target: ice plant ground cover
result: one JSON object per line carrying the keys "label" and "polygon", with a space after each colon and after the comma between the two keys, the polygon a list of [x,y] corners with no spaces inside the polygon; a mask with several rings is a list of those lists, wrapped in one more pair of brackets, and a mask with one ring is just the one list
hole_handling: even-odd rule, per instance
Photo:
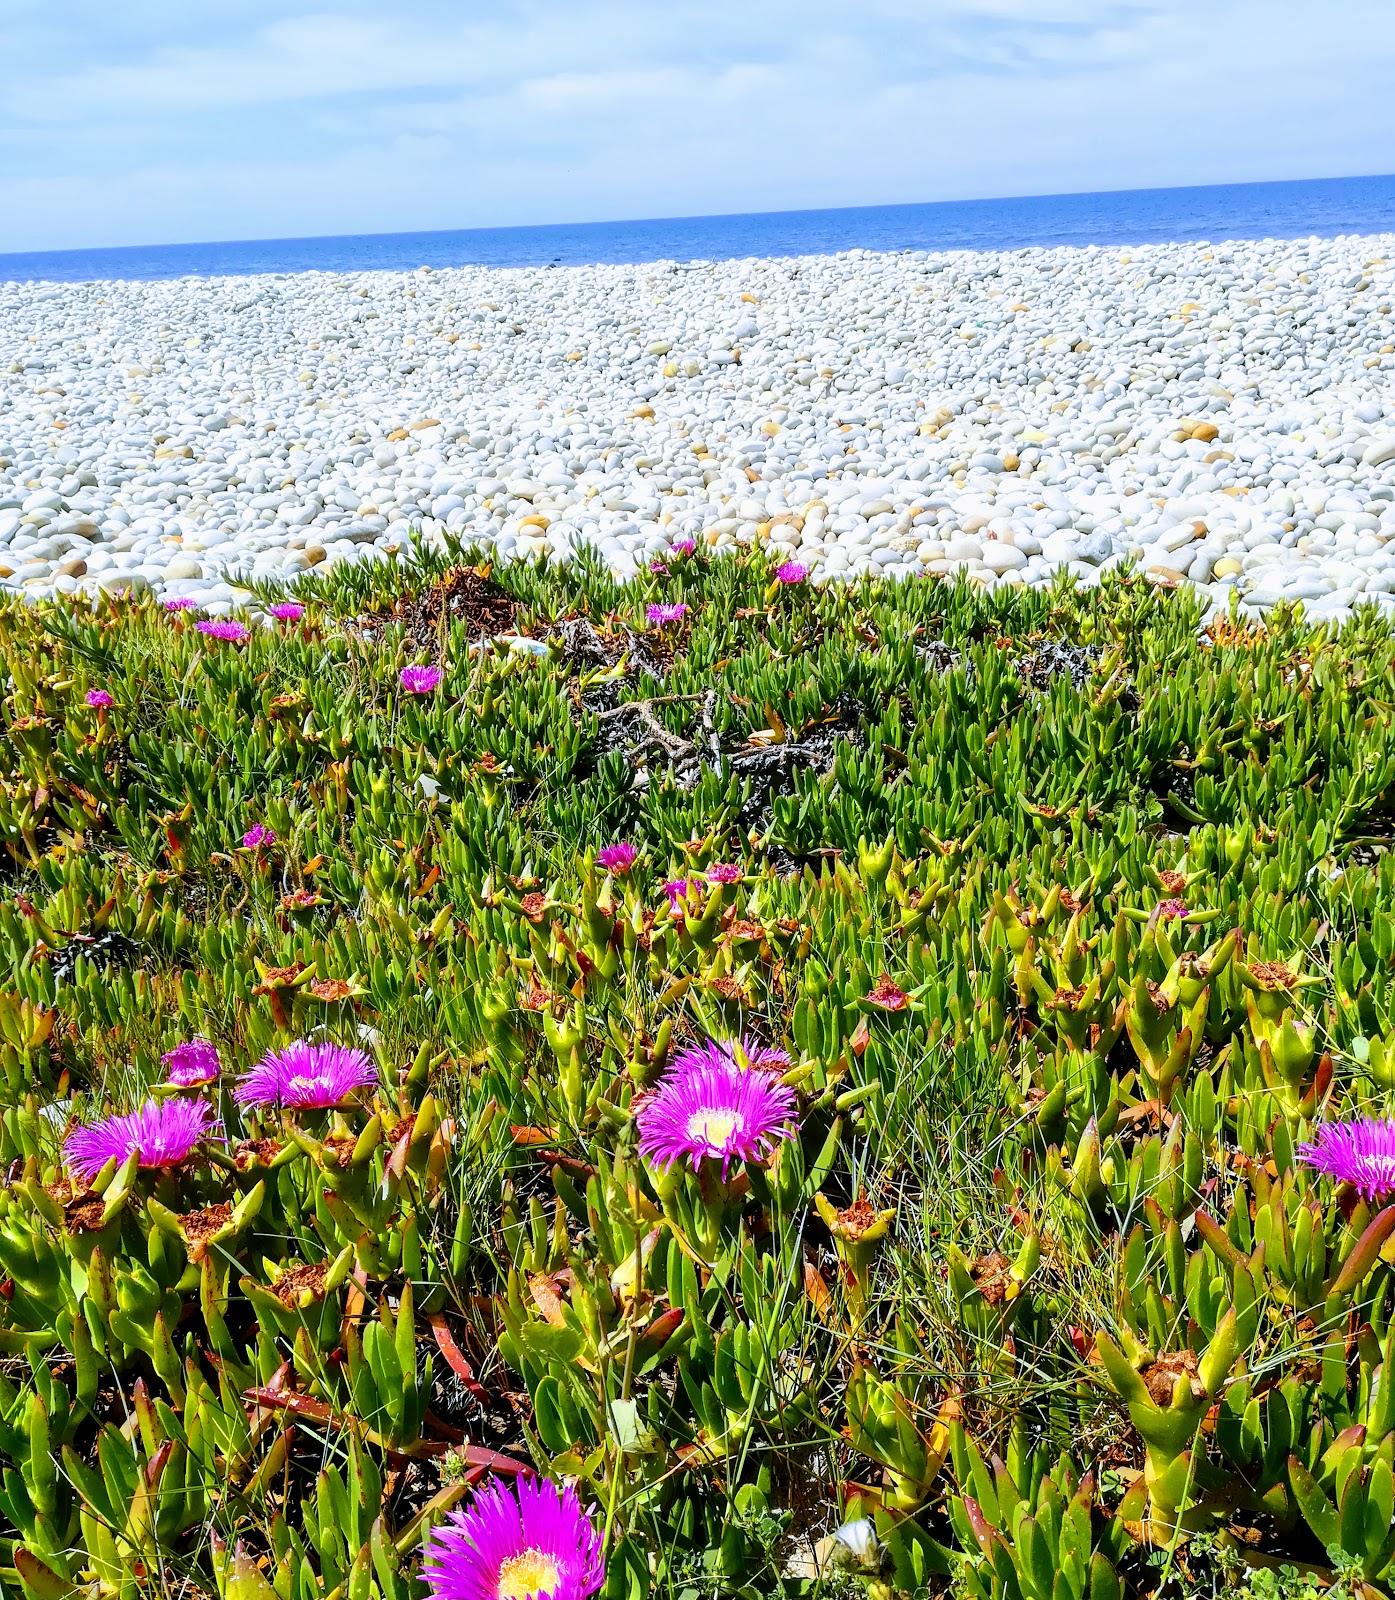
{"label": "ice plant ground cover", "polygon": [[[684,555],[622,588],[589,568],[482,570],[460,551],[413,567],[352,568],[297,589],[294,626],[266,621],[281,595],[260,592],[235,649],[157,602],[0,611],[0,1590],[33,1600],[184,1595],[239,1600],[415,1600],[424,1593],[666,1595],[956,1594],[990,1600],[1078,1600],[1246,1592],[1256,1563],[1303,1565],[1346,1597],[1391,1592],[1395,1485],[1395,632],[1371,615],[1327,633],[1291,615],[1200,631],[1194,601],[1112,574],[1098,593],[779,583],[763,558]],[[404,666],[439,669],[437,692],[413,693]],[[681,626],[651,627],[649,607],[682,605]]]}

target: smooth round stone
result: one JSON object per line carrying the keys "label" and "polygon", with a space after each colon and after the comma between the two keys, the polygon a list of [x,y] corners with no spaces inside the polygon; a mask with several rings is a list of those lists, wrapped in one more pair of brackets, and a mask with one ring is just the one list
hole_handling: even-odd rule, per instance
{"label": "smooth round stone", "polygon": [[977,561],[981,559],[983,552],[983,544],[979,539],[963,536],[950,539],[945,546],[945,555],[949,560],[957,562]]}
{"label": "smooth round stone", "polygon": [[995,541],[988,541],[983,544],[982,562],[992,571],[999,574],[1009,573],[1026,566],[1027,558],[1026,554],[1012,545]]}

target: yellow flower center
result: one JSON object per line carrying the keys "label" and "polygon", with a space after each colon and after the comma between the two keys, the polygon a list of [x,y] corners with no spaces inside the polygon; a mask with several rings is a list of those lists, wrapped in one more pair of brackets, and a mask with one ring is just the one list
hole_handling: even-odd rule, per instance
{"label": "yellow flower center", "polygon": [[693,1113],[688,1122],[687,1129],[689,1137],[695,1141],[701,1141],[714,1148],[723,1148],[740,1127],[742,1119],[737,1112],[730,1110],[703,1109]]}
{"label": "yellow flower center", "polygon": [[558,1587],[561,1576],[559,1565],[554,1557],[533,1547],[503,1561],[500,1568],[497,1589],[498,1600],[547,1600]]}

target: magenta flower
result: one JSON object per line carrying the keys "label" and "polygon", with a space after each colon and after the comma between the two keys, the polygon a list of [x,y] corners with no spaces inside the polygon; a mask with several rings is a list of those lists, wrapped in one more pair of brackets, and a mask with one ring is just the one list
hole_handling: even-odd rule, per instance
{"label": "magenta flower", "polygon": [[737,1076],[748,1070],[783,1073],[791,1063],[788,1053],[778,1048],[763,1045],[757,1040],[748,1035],[735,1040],[719,1041],[710,1039],[703,1045],[689,1048],[676,1056],[671,1069],[674,1074],[688,1074],[702,1069],[721,1070]]}
{"label": "magenta flower", "polygon": [[650,560],[649,567],[649,571],[654,574],[662,576],[668,574],[669,569],[666,563],[659,559]]}
{"label": "magenta flower", "polygon": [[216,1047],[206,1039],[197,1038],[180,1043],[160,1058],[168,1070],[167,1086],[179,1088],[193,1088],[202,1086],[218,1078],[221,1070],[221,1062]]}
{"label": "magenta flower", "polygon": [[377,1071],[369,1057],[361,1050],[332,1043],[297,1041],[281,1050],[269,1052],[241,1080],[233,1095],[239,1105],[264,1107],[279,1106],[292,1109],[325,1109],[340,1106],[356,1092],[377,1085]]}
{"label": "magenta flower", "polygon": [[697,546],[696,540],[691,537],[685,537],[673,542],[670,548],[674,555],[686,556],[695,553]]}
{"label": "magenta flower", "polygon": [[789,1053],[777,1047],[763,1045],[748,1035],[725,1045],[735,1067],[743,1064],[753,1070],[771,1072],[777,1075],[783,1073],[790,1065]]}
{"label": "magenta flower", "polygon": [[163,608],[168,612],[176,613],[192,609],[197,605],[195,599],[189,596],[168,597],[162,601]]}
{"label": "magenta flower", "polygon": [[1184,901],[1178,898],[1167,898],[1158,903],[1157,913],[1160,918],[1167,919],[1182,919],[1188,915],[1188,908]]}
{"label": "magenta flower", "polygon": [[709,867],[706,874],[707,880],[712,885],[729,885],[740,881],[744,874],[742,869],[739,865],[730,863],[716,863]]}
{"label": "magenta flower", "polygon": [[645,615],[650,625],[656,627],[662,627],[682,620],[689,608],[683,601],[665,604],[649,604]]}
{"label": "magenta flower", "polygon": [[223,642],[238,643],[246,641],[250,636],[250,631],[246,625],[233,619],[203,619],[196,623],[197,630],[203,635]]}
{"label": "magenta flower", "polygon": [[301,604],[289,601],[271,604],[267,609],[267,614],[276,620],[282,622],[296,622],[304,615],[305,607]]}
{"label": "magenta flower", "polygon": [[435,691],[442,681],[443,673],[439,667],[427,665],[410,665],[401,669],[400,678],[401,686],[411,694],[424,696]]}
{"label": "magenta flower", "polygon": [[181,1163],[207,1133],[214,1116],[213,1108],[203,1100],[178,1099],[161,1102],[149,1100],[137,1112],[111,1115],[91,1125],[76,1129],[65,1142],[65,1152],[72,1170],[84,1183],[91,1184],[110,1160],[122,1163],[133,1151],[138,1153],[141,1168],[166,1168]]}
{"label": "magenta flower", "polygon": [[782,563],[775,571],[775,580],[782,585],[796,585],[802,583],[807,578],[809,569],[804,564],[793,561]]}
{"label": "magenta flower", "polygon": [[697,886],[689,879],[684,878],[669,881],[663,884],[662,891],[668,899],[671,911],[678,913],[682,911],[684,901]]}
{"label": "magenta flower", "polygon": [[271,828],[259,822],[252,825],[242,836],[241,844],[244,849],[251,850],[256,850],[275,843],[277,836]]}
{"label": "magenta flower", "polygon": [[571,1486],[521,1477],[513,1486],[496,1479],[477,1492],[469,1508],[452,1511],[425,1539],[423,1572],[429,1600],[589,1600],[605,1581],[602,1540]]}
{"label": "magenta flower", "polygon": [[638,856],[637,848],[624,840],[608,846],[596,852],[596,863],[605,870],[620,875],[627,873],[634,864]]}
{"label": "magenta flower", "polygon": [[88,707],[96,709],[106,709],[114,705],[114,697],[107,691],[99,689],[88,690],[85,696],[85,702]]}
{"label": "magenta flower", "polygon": [[658,1167],[686,1161],[697,1171],[705,1160],[718,1161],[725,1180],[734,1161],[762,1162],[778,1140],[792,1136],[795,1093],[771,1071],[743,1070],[720,1045],[716,1062],[707,1050],[680,1057],[636,1113],[640,1152]]}
{"label": "magenta flower", "polygon": [[1359,1118],[1318,1124],[1312,1142],[1298,1146],[1297,1153],[1302,1161],[1339,1182],[1350,1183],[1367,1201],[1378,1202],[1395,1192],[1395,1119]]}

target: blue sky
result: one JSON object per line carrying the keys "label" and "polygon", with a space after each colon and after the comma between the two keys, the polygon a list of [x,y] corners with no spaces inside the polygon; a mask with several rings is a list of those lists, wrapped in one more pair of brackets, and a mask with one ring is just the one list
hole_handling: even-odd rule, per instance
{"label": "blue sky", "polygon": [[1395,0],[789,0],[320,0],[0,0],[7,69],[0,91],[0,250],[385,231],[743,211],[1395,171]]}

